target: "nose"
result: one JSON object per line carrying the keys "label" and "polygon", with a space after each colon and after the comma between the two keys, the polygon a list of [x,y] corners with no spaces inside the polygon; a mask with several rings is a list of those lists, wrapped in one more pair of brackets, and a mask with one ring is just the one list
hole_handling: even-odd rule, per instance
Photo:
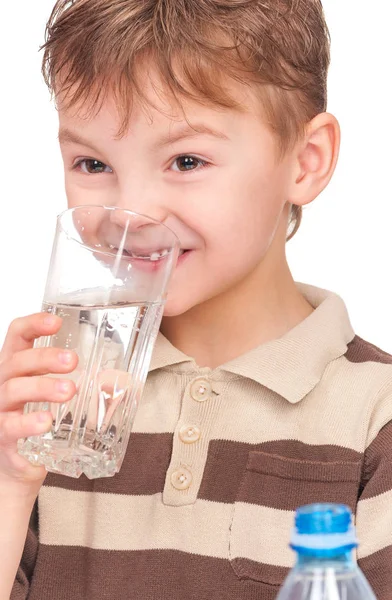
{"label": "nose", "polygon": [[146,214],[146,215],[138,213],[133,210],[129,209],[122,210],[120,206],[116,206],[115,209],[110,212],[110,222],[119,227],[121,231],[127,230],[127,232],[131,233],[141,229],[148,225],[154,224],[154,221],[158,221],[159,223],[163,223],[163,219],[156,218]]}
{"label": "nose", "polygon": [[174,248],[178,246],[178,240],[171,230],[166,227],[162,227],[167,213],[163,212],[159,213],[155,210],[155,216],[145,215],[134,212],[129,209],[124,210],[117,206],[114,210],[110,211],[110,224],[107,230],[108,233],[107,238],[112,240],[112,244],[118,248],[124,245],[126,249],[137,253],[139,247],[139,253],[146,249],[152,252],[166,248]]}
{"label": "nose", "polygon": [[[139,176],[139,178],[134,172],[123,185],[123,187],[117,190],[117,196],[115,206],[127,210],[143,215],[161,223],[166,221],[170,213],[167,198],[160,193],[158,183],[145,181],[148,178]],[[121,211],[114,211],[113,216],[114,219],[124,219],[125,215],[121,215]],[[136,227],[138,222],[135,217],[133,221]],[[114,221],[119,225],[125,221]]]}

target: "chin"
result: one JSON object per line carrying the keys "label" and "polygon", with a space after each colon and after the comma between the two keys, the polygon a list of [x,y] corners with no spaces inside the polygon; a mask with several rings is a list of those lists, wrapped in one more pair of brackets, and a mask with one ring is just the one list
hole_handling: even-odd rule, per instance
{"label": "chin", "polygon": [[176,317],[182,315],[192,308],[195,305],[189,305],[189,303],[181,302],[181,299],[176,300],[172,298],[167,300],[164,309],[163,317]]}
{"label": "chin", "polygon": [[218,290],[213,289],[208,293],[206,289],[202,295],[194,285],[192,290],[189,286],[185,295],[183,291],[178,293],[173,292],[168,294],[164,309],[164,317],[177,317],[185,314],[195,308],[207,303],[215,297],[220,296],[223,290],[218,289]]}
{"label": "chin", "polygon": [[188,288],[185,294],[184,290],[178,291],[174,290],[169,292],[167,298],[164,309],[164,317],[177,317],[186,313],[195,307],[204,303],[207,299],[201,293],[197,294],[197,290],[195,289]]}

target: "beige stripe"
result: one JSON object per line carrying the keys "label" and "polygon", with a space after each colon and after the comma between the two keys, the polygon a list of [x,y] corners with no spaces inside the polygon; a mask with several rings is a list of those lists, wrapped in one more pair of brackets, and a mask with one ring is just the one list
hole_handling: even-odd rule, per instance
{"label": "beige stripe", "polygon": [[[229,534],[233,505],[199,500],[193,505],[174,507],[162,505],[161,494],[150,496],[130,496],[68,491],[57,488],[43,487],[39,497],[40,522],[40,540],[42,544],[53,545],[86,546],[97,549],[118,550],[173,549],[220,558],[228,558]],[[269,564],[291,567],[294,556],[288,546],[294,515],[292,511],[285,511],[242,503],[236,503],[230,537],[230,559],[241,557]],[[360,502],[358,506],[356,524],[360,545],[357,558],[364,558],[392,544],[392,491],[380,496]]]}
{"label": "beige stripe", "polygon": [[[391,366],[374,363],[353,364],[343,357],[328,366],[320,382],[313,391],[296,406],[292,407],[283,399],[274,398],[267,392],[264,400],[259,388],[260,409],[253,406],[251,411],[245,411],[243,405],[245,393],[241,393],[241,403],[236,403],[228,407],[227,421],[233,424],[229,439],[237,437],[249,443],[257,443],[261,432],[270,439],[293,439],[309,444],[332,444],[349,448],[361,452],[373,441],[379,431],[392,416],[392,410],[389,402],[380,403],[380,389],[385,381],[390,380]],[[238,389],[245,384],[239,381]]]}
{"label": "beige stripe", "polygon": [[358,559],[364,558],[387,547],[392,545],[392,490],[379,496],[358,502],[356,521],[357,533],[360,544],[358,551]]}
{"label": "beige stripe", "polygon": [[[392,418],[390,407],[387,402],[379,402],[383,382],[390,379],[391,366],[377,363],[352,363],[343,357],[328,365],[321,381],[312,392],[297,405],[291,405],[284,399],[252,380],[223,373],[218,371],[206,377],[212,384],[213,389],[219,394],[221,402],[220,417],[215,419],[209,434],[212,439],[222,439],[252,444],[281,439],[292,439],[308,444],[332,444],[349,448],[361,452],[371,443],[384,424]],[[156,371],[149,377],[133,431],[143,433],[174,432],[182,411],[187,412],[187,407],[196,403],[190,396],[188,384],[199,374],[194,372],[178,375],[165,371]],[[225,383],[214,379],[223,377],[227,379]],[[206,434],[204,428],[205,423],[201,422],[202,434]]]}
{"label": "beige stripe", "polygon": [[133,425],[132,431],[136,433],[170,433],[174,432],[179,416],[181,408],[181,401],[185,384],[185,379],[183,383],[181,377],[169,372],[160,370],[149,375],[145,385],[144,391],[137,411],[135,421]]}
{"label": "beige stripe", "polygon": [[228,539],[232,506],[200,500],[195,504],[178,507],[167,506],[162,503],[161,494],[150,496],[129,496],[69,491],[45,486],[41,491],[39,500],[40,522],[40,540],[42,544],[66,546],[85,546],[95,549],[127,551],[132,550],[159,549],[171,549],[220,558],[228,558]]}
{"label": "beige stripe", "polygon": [[288,546],[292,527],[294,522],[294,512],[281,510],[241,503],[236,503],[230,538],[230,559],[242,557],[266,564],[292,568],[295,558],[294,552]]}
{"label": "beige stripe", "polygon": [[225,559],[242,557],[272,565],[290,567],[294,560],[294,553],[287,547],[293,522],[293,512],[283,511],[240,503],[236,505],[233,519],[233,505],[199,500],[193,505],[175,507],[164,505],[160,494],[149,496],[129,496],[70,491],[44,486],[39,499],[40,521],[40,542],[46,545],[81,546],[105,550],[130,551],[161,549],[171,549],[206,556]]}

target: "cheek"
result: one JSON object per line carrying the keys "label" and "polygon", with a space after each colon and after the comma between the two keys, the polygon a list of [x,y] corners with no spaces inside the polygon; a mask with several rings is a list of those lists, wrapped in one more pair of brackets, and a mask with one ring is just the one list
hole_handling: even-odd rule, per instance
{"label": "cheek", "polygon": [[112,206],[115,199],[110,187],[103,180],[96,182],[93,186],[91,181],[88,182],[83,180],[82,176],[78,176],[77,182],[71,174],[71,176],[66,175],[65,180],[65,188],[68,206],[71,208],[79,206],[98,205],[105,205]]}
{"label": "cheek", "polygon": [[209,180],[208,186],[188,203],[188,224],[204,241],[204,248],[187,269],[181,269],[175,273],[170,286],[166,314],[172,316],[184,312],[193,306],[221,293],[230,288],[253,271],[268,252],[281,219],[287,196],[287,173],[283,170],[266,170],[246,169],[242,166],[236,173],[227,173],[222,177]]}
{"label": "cheek", "polygon": [[208,215],[205,215],[204,222],[199,224],[207,246],[231,255],[249,251],[253,248],[262,253],[267,250],[272,241],[287,199],[285,173],[272,170],[266,171],[257,171],[255,167],[247,171],[241,171],[236,178],[234,175],[219,185],[219,195]]}
{"label": "cheek", "polygon": [[67,198],[68,206],[71,208],[84,205],[92,204],[92,196],[89,201],[88,202],[89,194],[84,192],[86,191],[79,188],[81,187],[75,185],[74,181],[70,181],[71,178],[66,175],[65,180],[65,189]]}
{"label": "cheek", "polygon": [[219,209],[211,211],[206,222],[194,224],[206,245],[189,262],[187,268],[181,268],[175,273],[170,286],[168,309],[173,315],[179,308],[183,310],[182,301],[187,306],[197,304],[230,288],[254,270],[267,253],[271,244],[281,216],[281,207],[273,196],[263,194],[257,189],[251,195],[249,190],[241,203],[236,202],[229,206],[227,202]]}

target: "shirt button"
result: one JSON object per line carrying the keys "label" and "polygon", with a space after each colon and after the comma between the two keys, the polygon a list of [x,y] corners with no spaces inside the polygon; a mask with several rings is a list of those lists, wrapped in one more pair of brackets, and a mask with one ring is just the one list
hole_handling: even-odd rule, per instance
{"label": "shirt button", "polygon": [[174,488],[178,490],[185,490],[189,488],[192,482],[192,475],[190,471],[184,467],[182,467],[171,474],[171,482]]}
{"label": "shirt button", "polygon": [[195,401],[202,402],[207,401],[210,397],[212,392],[212,388],[209,382],[203,378],[199,378],[194,380],[191,386],[190,392],[192,397]]}
{"label": "shirt button", "polygon": [[179,436],[182,442],[186,443],[187,444],[191,444],[197,442],[200,438],[201,434],[200,429],[194,426],[185,426],[180,429]]}

